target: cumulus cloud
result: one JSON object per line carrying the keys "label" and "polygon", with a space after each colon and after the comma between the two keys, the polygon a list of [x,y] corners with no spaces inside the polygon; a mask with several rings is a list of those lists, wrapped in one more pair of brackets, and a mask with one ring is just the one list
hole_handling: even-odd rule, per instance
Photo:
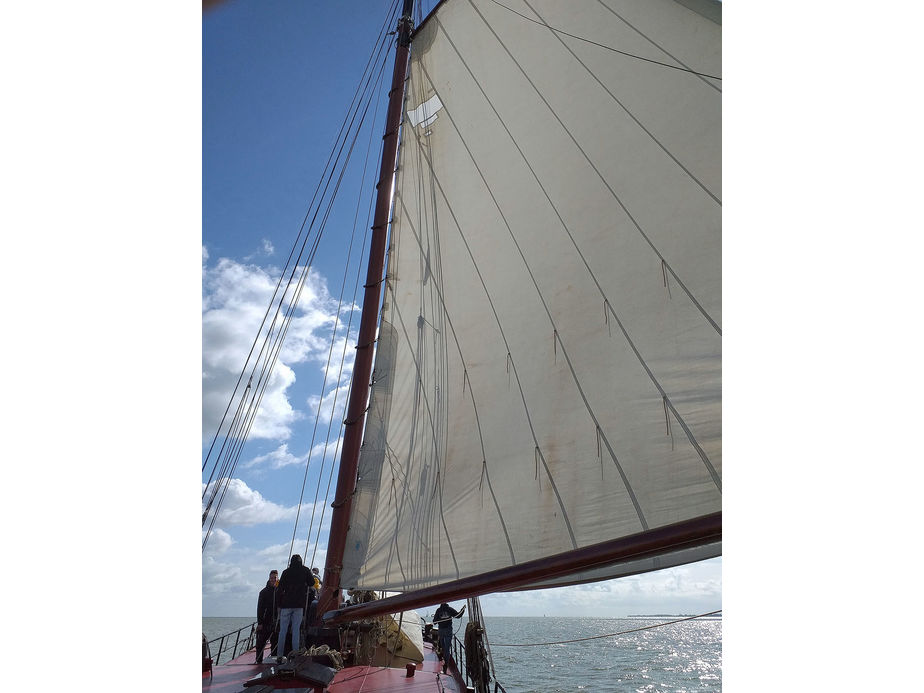
{"label": "cumulus cloud", "polygon": [[290,466],[298,466],[303,467],[307,462],[312,465],[319,464],[323,461],[326,467],[334,457],[335,451],[339,450],[342,439],[333,440],[328,443],[322,442],[315,445],[310,452],[303,455],[295,455],[290,452],[288,443],[284,443],[270,452],[253,458],[242,466],[246,469],[257,469],[262,468],[275,470]]}
{"label": "cumulus cloud", "polygon": [[311,411],[316,412],[319,423],[325,424],[330,423],[332,419],[342,420],[344,416],[350,387],[349,381],[345,381],[339,386],[331,390],[322,398],[315,396],[309,398],[308,403]]}
{"label": "cumulus cloud", "polygon": [[[313,520],[315,528],[323,515],[330,515],[325,510],[326,500],[320,499],[316,502],[304,502],[300,505],[284,506],[268,500],[258,491],[251,488],[242,479],[232,478],[228,484],[222,502],[219,518],[209,540],[209,547],[216,541],[219,547],[228,548],[234,541],[228,534],[217,527],[228,529],[238,526],[246,527],[283,521],[293,525],[298,517],[299,536],[307,532],[309,524]],[[209,499],[217,481],[202,486],[205,499]],[[325,525],[329,523],[329,518],[325,516]]]}
{"label": "cumulus cloud", "polygon": [[240,566],[218,561],[214,556],[204,556],[203,561],[203,576],[208,578],[203,580],[203,594],[218,594],[228,592],[230,587],[235,588],[242,584],[243,572]]}
{"label": "cumulus cloud", "polygon": [[[237,616],[250,613],[255,603],[257,594],[265,584],[269,571],[273,569],[281,571],[288,565],[290,551],[300,554],[306,564],[323,570],[326,559],[326,545],[315,546],[319,524],[321,541],[325,541],[329,528],[329,507],[322,524],[321,518],[325,503],[321,500],[316,504],[306,503],[301,506],[297,533],[293,545],[290,541],[262,546],[236,542],[228,531],[216,528],[212,530],[208,545],[202,557],[202,594],[203,614],[213,616]],[[250,519],[268,508],[266,501],[255,492],[241,492],[241,484],[234,483],[225,502],[235,504],[236,519]],[[245,500],[250,501],[251,508],[245,513],[240,505]],[[295,508],[286,509],[291,515],[289,521],[293,524]],[[310,526],[313,509],[315,522]],[[273,511],[264,516],[273,517]]]}
{"label": "cumulus cloud", "polygon": [[[203,434],[207,440],[217,430],[243,367],[277,285],[279,272],[221,258],[213,268],[203,267],[202,335],[203,345]],[[329,294],[323,277],[311,271],[301,291],[297,309],[293,314],[275,368],[262,397],[260,408],[250,431],[251,438],[284,440],[290,437],[292,424],[306,415],[292,404],[288,392],[296,377],[292,366],[305,362],[326,362],[330,347],[330,331],[334,323],[337,306]],[[248,367],[239,387],[246,387],[252,367]],[[208,252],[203,247],[203,263],[208,258]],[[272,314],[266,322],[272,324]]]}
{"label": "cumulus cloud", "polygon": [[256,602],[257,594],[265,582],[268,571],[264,572],[263,566],[240,560],[236,557],[221,559],[205,554],[202,560],[202,601],[204,614],[226,616],[238,616],[251,613]]}
{"label": "cumulus cloud", "polygon": [[273,244],[269,240],[265,238],[261,240],[260,248],[244,258],[245,261],[249,261],[258,256],[264,256],[268,257],[273,255],[275,251]]}
{"label": "cumulus cloud", "polygon": [[[294,520],[297,512],[297,506],[285,507],[267,500],[260,492],[250,488],[246,483],[239,479],[231,479],[229,483],[222,502],[218,523],[221,527],[244,526],[251,526],[259,524]],[[209,485],[205,497],[209,498],[216,481]],[[205,484],[202,491],[206,491]]]}
{"label": "cumulus cloud", "polygon": [[289,452],[288,443],[284,443],[268,453],[255,457],[242,466],[246,469],[260,467],[266,467],[270,469],[280,469],[288,466],[303,465],[306,459],[307,455],[297,456]]}
{"label": "cumulus cloud", "polygon": [[[208,542],[205,549],[206,553],[212,557],[226,553],[230,549],[234,542],[231,536],[225,531],[216,527],[209,532]],[[206,530],[202,529],[202,538],[205,539],[206,534]]]}
{"label": "cumulus cloud", "polygon": [[[232,549],[221,555],[213,555],[209,550],[202,558],[202,598],[203,614],[210,616],[240,616],[250,614],[254,608],[259,590],[264,587],[270,570],[274,569],[281,572],[288,564],[290,544],[276,544],[257,550],[238,550]],[[305,552],[305,539],[297,540],[294,552],[301,554],[306,564],[319,568],[323,575],[327,552],[321,547],[315,554],[313,545],[310,551]]]}
{"label": "cumulus cloud", "polygon": [[721,573],[721,558],[644,574],[567,587],[489,595],[482,598],[486,612],[492,615],[540,616],[546,614],[581,616],[619,616],[649,614],[696,614],[721,609],[722,594]]}
{"label": "cumulus cloud", "polygon": [[[267,547],[256,554],[268,564],[280,566],[277,570],[281,570],[287,566],[290,554],[290,543],[283,543]],[[305,539],[296,543],[292,552],[301,555],[304,563],[310,567],[318,567],[322,573],[326,559],[326,548],[319,547],[316,551],[312,543],[309,547],[309,551],[305,550]]]}

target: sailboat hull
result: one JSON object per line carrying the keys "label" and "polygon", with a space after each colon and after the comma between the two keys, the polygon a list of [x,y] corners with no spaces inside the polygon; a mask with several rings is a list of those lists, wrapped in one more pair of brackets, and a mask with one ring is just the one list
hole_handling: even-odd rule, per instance
{"label": "sailboat hull", "polygon": [[[414,675],[409,677],[406,669],[366,666],[350,666],[339,670],[330,685],[322,690],[331,693],[349,693],[362,690],[367,693],[385,693],[399,690],[403,692],[422,693],[445,691],[461,693],[467,689],[462,676],[451,663],[446,674],[442,674],[442,664],[430,643],[423,642],[423,661],[415,666]],[[210,679],[207,673],[203,675],[202,690],[209,693],[241,693],[248,681],[274,668],[268,646],[264,654],[264,664],[255,665],[255,650],[249,650],[235,659],[214,668]],[[276,689],[306,689],[305,682],[294,680],[270,683]]]}

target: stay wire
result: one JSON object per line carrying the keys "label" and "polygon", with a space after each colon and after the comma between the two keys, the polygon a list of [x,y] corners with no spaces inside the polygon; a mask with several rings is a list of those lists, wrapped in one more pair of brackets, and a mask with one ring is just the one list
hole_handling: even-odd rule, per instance
{"label": "stay wire", "polygon": [[682,622],[719,614],[722,610],[715,611],[643,627],[607,634],[576,639],[551,642],[520,644],[494,643],[494,647],[528,647],[543,646],[574,643],[617,636],[640,631],[653,629]]}
{"label": "stay wire", "polygon": [[[203,512],[202,521],[204,525],[209,512],[216,497],[219,491],[219,483],[212,484],[212,477],[217,468],[217,461],[209,480],[205,485],[203,492],[203,499],[211,488],[211,494],[208,502]],[[230,425],[232,433],[236,429],[241,418],[246,400],[246,394],[250,388],[250,383],[249,383],[239,403],[234,416]],[[219,480],[224,479],[225,468],[224,463],[218,475]],[[218,459],[225,459],[223,451]]]}
{"label": "stay wire", "polygon": [[[207,463],[222,426],[233,401],[250,359],[266,321],[280,286],[291,261],[296,248],[299,247],[299,241],[304,231],[305,224],[316,201],[324,179],[324,175],[320,179],[308,208],[308,212],[305,217],[300,227],[298,235],[290,251],[288,258],[281,274],[272,298],[269,304],[260,329],[257,333],[255,340],[238,380],[234,392],[217,431],[209,451],[203,464],[203,472]],[[351,120],[350,115],[357,106],[357,101],[361,99],[361,95],[364,91],[362,84],[364,79],[368,82],[366,74],[374,63],[376,53],[381,52],[382,39],[385,33],[385,28],[389,22],[386,20],[385,26],[380,31],[378,42],[379,47],[373,50],[368,61],[361,78],[354,93],[352,101],[345,115],[333,147],[323,170],[327,171],[334,157],[334,153],[337,152],[337,144],[344,135],[345,128]]]}
{"label": "stay wire", "polygon": [[[246,423],[242,422],[242,426],[246,427],[242,435],[237,436],[226,464],[230,462],[227,475],[223,478],[224,482],[216,509],[213,515],[209,530],[203,543],[203,550],[217,518],[218,513],[243,450],[244,446],[261,405],[262,399],[289,327],[291,323],[291,319],[308,275],[309,266],[301,276],[293,298],[290,302],[280,329],[276,334],[268,354],[259,378],[255,396],[247,410]],[[290,284],[286,289],[284,296],[288,294]],[[311,255],[313,261],[314,250]]]}
{"label": "stay wire", "polygon": [[[349,267],[351,263],[349,259],[352,255],[357,227],[354,220],[343,277],[334,326],[332,330],[327,365],[325,370],[321,388],[321,395],[319,400],[305,469],[290,549],[290,555],[293,550],[300,516],[301,507],[307,482],[308,471],[312,455],[314,451],[319,421],[328,379],[330,373],[331,359],[336,341],[341,315],[343,311],[343,301]],[[381,78],[387,61],[383,60],[375,87],[369,90],[369,99],[366,103],[365,110],[356,130],[347,161],[351,158],[353,150],[357,141],[372,102],[376,101],[374,95],[381,83]],[[309,525],[309,538],[313,527],[316,505],[312,509],[312,515]],[[322,464],[318,482],[318,490],[323,472],[327,446],[325,446],[325,455],[322,459]],[[365,180],[368,161],[368,150],[363,170],[362,180]],[[344,338],[346,344],[349,339],[350,322],[347,327],[347,332]],[[338,181],[338,190],[345,171],[345,166]],[[325,226],[330,213],[329,206],[324,221]],[[340,378],[337,378],[337,391],[339,395]],[[329,445],[330,426],[325,444]],[[317,491],[316,491],[315,505],[317,501]],[[351,319],[353,310],[351,306]],[[340,371],[342,375],[342,362]],[[334,411],[331,415],[332,422]],[[334,403],[336,405],[336,393]],[[306,544],[306,556],[308,548]],[[362,203],[358,201],[357,206]]]}
{"label": "stay wire", "polygon": [[[352,261],[353,247],[355,242],[356,226],[354,222],[347,256],[334,325],[331,332],[330,345],[327,356],[327,365],[324,370],[324,378],[321,385],[321,395],[319,399],[308,451],[308,459],[305,464],[305,472],[299,497],[299,510],[296,515],[289,552],[293,550],[298,532],[298,524],[300,516],[301,506],[304,497],[308,479],[308,470],[311,463],[311,458],[314,453],[321,413],[327,388],[327,381],[330,376],[333,352],[341,322],[341,317],[343,313],[343,299],[346,286],[346,278]],[[317,502],[327,456],[327,449],[330,444],[330,424],[325,439],[324,454],[321,459],[321,469],[318,476],[318,483],[315,490],[315,503],[312,507],[307,536],[310,540],[317,507]],[[334,398],[331,410],[331,423],[335,412],[342,379],[338,376],[335,382]],[[352,314],[355,303],[351,303],[350,312],[350,321],[347,326],[343,344],[348,344],[352,322]],[[305,556],[308,552],[308,544],[306,540]],[[340,374],[343,374],[343,365],[341,361]]]}
{"label": "stay wire", "polygon": [[[354,149],[374,93],[372,86],[375,71],[369,73],[365,78],[366,83],[351,121],[350,126],[341,144],[337,159],[337,167],[331,170],[322,198],[326,196],[334,175],[339,170],[339,175],[329,198],[320,225],[321,230],[318,234],[310,253],[309,265],[305,272],[309,271],[323,232],[326,227],[335,200],[338,193]],[[290,545],[290,556],[294,548],[294,544],[304,491],[304,487],[307,476],[307,464],[301,494],[297,508],[297,513],[293,535]],[[387,34],[382,34],[379,47],[373,54],[381,54],[384,46],[388,44]],[[339,163],[348,139],[351,143],[343,163]],[[378,71],[379,78],[388,59],[384,58]],[[312,221],[312,227],[314,226],[321,209],[320,204]],[[363,114],[358,125],[354,125],[361,108]],[[311,452],[314,440],[309,450],[309,463]],[[366,107],[361,107],[364,102]]]}
{"label": "stay wire", "polygon": [[[341,355],[338,374],[336,379],[337,389],[331,408],[331,417],[329,422],[321,468],[316,489],[311,521],[306,539],[305,555],[307,555],[314,523],[314,515],[320,495],[320,485],[327,457],[336,406],[339,397],[347,351],[355,311],[351,307],[347,323],[346,334]],[[362,240],[351,302],[351,306],[357,306],[358,290],[364,266],[365,253],[375,196],[371,195],[368,203],[366,221]],[[334,468],[342,442],[343,421],[341,421],[331,464],[322,512],[318,525],[311,562],[314,563],[319,545],[320,531],[326,514],[326,510]],[[375,132],[374,124],[378,115],[379,101],[377,99],[371,122],[370,135],[363,171],[362,180],[366,180]],[[355,235],[363,198],[358,198],[354,218],[353,235]],[[382,77],[381,74],[375,91],[381,91]],[[344,285],[345,287],[348,266],[344,273]],[[377,150],[380,158],[382,146]],[[353,240],[351,235],[351,249]]]}
{"label": "stay wire", "polygon": [[[302,222],[297,236],[290,250],[289,255],[278,280],[272,297],[269,303],[261,325],[257,332],[255,339],[244,365],[227,408],[212,443],[209,452],[203,465],[203,472],[211,453],[212,449],[224,423],[226,416],[235,397],[239,386],[247,369],[250,359],[262,333],[271,309],[275,302],[277,294],[295,253],[295,249],[301,246],[304,250],[304,243],[299,243],[305,228],[305,224],[313,209],[325,177],[323,174],[319,181],[312,198],[308,206],[308,210]],[[350,114],[353,113],[354,108],[361,92],[362,78],[354,94],[353,99],[341,124],[340,130],[336,138],[326,163],[322,170],[327,171],[331,165],[334,155],[338,150],[337,144],[343,136],[344,130],[350,120]],[[258,363],[262,356],[262,348],[260,353],[257,357]],[[363,74],[370,68],[368,62]],[[374,50],[369,62],[374,58],[375,51]],[[265,346],[268,336],[264,338],[264,346]],[[291,275],[288,284],[291,285]],[[273,329],[271,324],[270,331]],[[278,317],[278,308],[276,314]]]}
{"label": "stay wire", "polygon": [[[252,402],[245,408],[246,399],[254,395],[251,376],[239,406],[225,442],[222,447],[223,452],[221,469],[218,475],[218,480],[212,487],[212,492],[207,507],[203,514],[203,526],[216,497],[218,501],[211,519],[208,530],[203,540],[203,550],[206,545],[216,521],[218,512],[224,499],[240,454],[241,449],[252,424],[254,406]],[[225,450],[225,446],[230,439],[235,442]]]}
{"label": "stay wire", "polygon": [[[319,495],[320,485],[327,457],[327,452],[330,445],[330,433],[332,426],[333,418],[330,419],[328,430],[316,491],[315,501],[312,511],[312,516],[309,526],[309,530],[306,537],[306,543],[305,554],[307,554],[316,511],[317,499]],[[363,118],[356,130],[350,150],[351,155],[369,107],[373,100],[371,94],[377,93],[380,89],[382,77],[387,60],[387,55],[382,61],[376,80],[376,86],[370,89],[368,86],[369,80],[367,80],[367,89],[366,94],[370,95],[369,99],[364,110]],[[308,466],[310,462],[310,457],[314,449],[314,443],[317,430],[317,424],[320,412],[320,407],[323,401],[323,387],[322,390],[321,401],[319,401],[318,417],[316,417],[314,431],[312,435],[312,442],[309,451],[309,459],[306,465],[305,473],[303,481],[298,510],[292,540],[290,546],[290,554],[294,547],[294,542],[297,531],[298,519],[301,507],[301,501],[304,496],[304,491],[307,480]],[[396,23],[397,19],[398,0],[396,0],[392,6],[392,10],[382,30],[383,41],[381,45],[383,46],[390,42],[386,41],[387,37],[393,35],[394,32],[387,32],[387,27],[391,24]],[[337,380],[338,384],[338,388],[335,393],[334,404],[334,409],[336,406],[336,402],[339,397],[339,390],[342,379],[343,365],[345,358],[345,351],[344,351]],[[352,324],[353,311],[351,307],[350,318],[344,340],[344,350],[346,349]],[[326,388],[326,382],[330,365],[330,353],[329,353],[327,369],[325,371],[324,388]],[[341,291],[341,304],[338,308],[337,316],[339,322],[339,318],[342,308],[342,289]],[[320,526],[323,522],[324,511],[326,511],[326,505],[322,510],[322,519],[318,529],[318,535],[320,532]],[[344,168],[338,181],[338,189],[346,167],[344,164]],[[312,564],[317,551],[317,544],[312,555]],[[336,448],[338,451],[341,442],[338,436]],[[333,460],[331,461],[331,478],[334,469]],[[336,335],[332,335],[331,352],[333,348],[333,341]],[[363,180],[365,180],[366,167],[364,165]],[[354,299],[352,305],[355,305],[356,293],[354,288]],[[378,102],[376,99],[376,108],[375,112],[377,115],[378,109]],[[362,258],[360,264],[357,272],[361,272],[361,268]],[[345,277],[349,266],[349,261],[345,270]],[[330,479],[328,482],[328,494],[329,496]],[[354,217],[354,235],[355,233],[355,215]],[[359,257],[363,258],[364,250]],[[365,240],[366,236],[364,236],[363,247],[365,244]],[[351,249],[353,240],[351,236]],[[368,149],[367,151],[367,163],[368,161]]]}
{"label": "stay wire", "polygon": [[[341,421],[339,432],[331,462],[325,493],[325,501],[322,507],[322,513],[315,537],[315,545],[312,555],[312,561],[314,561],[320,541],[320,532],[326,513],[326,509],[331,499],[330,495],[333,475],[336,467],[334,461],[338,459],[343,438],[342,431],[345,423]],[[375,203],[375,194],[369,197],[360,261],[355,277],[352,301],[355,306],[358,299],[358,291],[362,277],[363,265],[372,216]],[[341,356],[340,372],[338,374],[338,381],[342,380],[342,373],[345,361],[347,345],[345,341],[343,352]],[[348,324],[348,334],[351,329],[354,312],[351,312]],[[347,402],[352,389],[352,380],[347,392]],[[328,434],[329,441],[333,419],[330,420]],[[381,158],[382,145],[377,152]],[[320,475],[317,491],[320,489]],[[327,447],[324,454],[326,460]],[[378,109],[378,102],[376,108],[376,114]]]}
{"label": "stay wire", "polygon": [[[280,276],[276,289],[268,307],[262,324],[243,368],[237,384],[227,407],[221,423],[211,446],[209,452],[203,465],[203,471],[207,464],[216,440],[221,433],[221,429],[227,417],[227,413],[230,409],[232,403],[236,397],[238,388],[243,379],[243,375],[247,370],[247,364],[250,363],[252,355],[261,334],[267,318],[279,292],[279,288],[282,284],[283,279],[291,262],[295,249],[299,247],[299,241],[302,237],[308,219],[311,215],[311,210],[318,199],[318,194],[323,184],[324,189],[321,195],[322,200],[326,194],[337,167],[336,160],[333,167],[331,167],[331,161],[334,160],[334,153],[337,152],[337,162],[343,152],[343,148],[347,140],[347,136],[343,134],[347,123],[354,123],[360,107],[356,104],[361,104],[362,100],[361,95],[368,92],[368,87],[374,71],[370,72],[369,67],[375,63],[375,58],[376,54],[381,52],[383,46],[387,44],[387,35],[385,31],[390,20],[386,20],[384,27],[380,32],[380,36],[377,48],[373,50],[366,68],[354,95],[353,102],[349,108],[338,136],[338,140],[343,139],[338,152],[338,148],[335,144],[329,157],[325,169],[331,171],[327,176],[327,183],[324,184],[324,175],[320,180],[301,226],[297,237],[283,271]],[[318,208],[315,213],[307,234],[301,244],[301,249],[296,259],[295,264],[291,272],[283,295],[279,300],[279,304],[276,310],[276,314],[263,340],[263,348],[262,346],[251,373],[251,382],[254,373],[263,357],[264,351],[269,343],[273,330],[277,328],[277,341],[279,333],[284,334],[288,327],[275,327],[285,296],[292,284],[295,273],[309,239],[311,231],[314,227],[320,207],[320,202]],[[224,458],[224,462],[221,467],[222,473],[218,475],[219,480],[223,479],[223,485],[226,487],[222,490],[217,506],[215,506],[214,515],[217,515],[228,484],[230,483],[233,470],[236,466],[236,461],[240,454],[240,449],[238,449],[236,454],[230,450]],[[278,347],[272,357],[268,356],[264,364],[263,372],[260,379],[262,383],[261,393],[257,400],[257,407],[262,398],[262,390],[265,389],[266,383],[262,376],[267,373],[267,366],[275,363],[278,352]],[[310,253],[311,258],[308,266],[304,271],[300,280],[300,286],[303,286],[304,280],[311,266],[311,262],[317,249],[323,229],[323,227],[318,233]],[[222,456],[220,451],[218,460],[215,461],[212,472],[204,490],[203,495],[204,496],[215,476],[215,472],[218,468],[219,462]],[[221,450],[224,451],[231,436],[230,431],[226,436]],[[217,489],[213,489],[213,494],[207,507],[211,510]],[[255,413],[249,417],[251,422],[246,426],[248,433],[253,421]],[[208,510],[203,515],[203,525],[204,525]],[[203,551],[207,540],[209,532],[203,542]],[[363,81],[367,82],[365,88],[362,85]],[[228,464],[231,459],[236,460],[232,463]],[[214,516],[210,528],[214,525]],[[300,294],[301,290],[299,287],[297,294]],[[349,113],[353,113],[352,119]],[[291,315],[291,309],[288,314]],[[246,398],[244,396],[242,403]],[[245,442],[242,440],[241,445]],[[290,308],[294,308],[293,304]],[[228,472],[226,476],[224,472]]]}
{"label": "stay wire", "polygon": [[203,539],[202,549],[205,550],[208,540],[217,521],[220,509],[228,489],[233,478],[233,474],[242,453],[244,445],[248,437],[260,405],[265,389],[265,384],[259,389],[247,410],[246,419],[241,419],[242,434],[234,438],[234,444],[229,450],[223,469],[227,469],[226,475],[221,477],[220,487],[221,491],[210,522],[208,531]]}
{"label": "stay wire", "polygon": [[[338,459],[343,439],[342,432],[338,436],[329,472],[326,490],[325,491],[325,502],[322,508],[322,513],[315,537],[315,547],[312,556],[313,561],[320,542],[320,531],[326,514],[326,510],[329,504],[333,507],[340,503],[344,502],[344,499],[336,499],[331,503],[331,494],[332,480],[336,467],[334,461]],[[375,203],[375,195],[372,195],[369,200],[369,206],[367,210],[367,218],[366,229],[363,242],[363,249],[365,250],[367,237],[372,219],[372,214]],[[357,271],[356,280],[354,286],[353,304],[358,300],[358,291],[363,267],[361,265]],[[353,381],[351,381],[347,393],[347,400],[348,402],[352,392]],[[341,376],[342,374],[342,369],[344,361],[341,361]],[[346,422],[341,422],[341,430]],[[392,171],[392,178],[397,174]],[[350,319],[350,326],[352,323],[352,313]],[[325,448],[325,459],[327,454],[327,448]],[[381,146],[378,153],[381,157]],[[329,430],[333,422],[331,421],[329,425]],[[346,343],[343,348],[346,349]],[[319,482],[318,489],[320,485],[320,477]],[[328,432],[328,440],[330,435]]]}

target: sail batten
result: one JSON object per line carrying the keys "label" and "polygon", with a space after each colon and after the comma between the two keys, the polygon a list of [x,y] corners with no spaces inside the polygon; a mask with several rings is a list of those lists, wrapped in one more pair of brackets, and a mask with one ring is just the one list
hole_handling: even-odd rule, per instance
{"label": "sail batten", "polygon": [[[415,33],[412,44],[385,290],[372,390],[342,572],[342,587],[403,591],[428,589],[560,555],[708,517],[721,510],[721,91],[703,75],[638,60],[562,34],[605,38],[625,49],[718,75],[721,67],[721,25],[671,0],[618,0],[564,5],[548,0],[459,0],[444,2]],[[697,545],[662,546],[653,556],[628,555],[520,583],[518,588],[641,572],[720,554],[716,536]]]}

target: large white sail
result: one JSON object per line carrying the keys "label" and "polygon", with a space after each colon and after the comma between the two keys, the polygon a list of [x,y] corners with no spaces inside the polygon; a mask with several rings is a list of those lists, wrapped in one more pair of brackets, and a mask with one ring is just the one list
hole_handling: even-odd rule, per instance
{"label": "large white sail", "polygon": [[[719,512],[721,507],[721,80],[721,31],[718,3],[668,0],[458,0],[442,3],[413,38],[384,303],[373,384],[341,582],[344,588],[407,590],[466,577]],[[627,574],[718,555],[717,544],[595,570],[596,579]]]}

